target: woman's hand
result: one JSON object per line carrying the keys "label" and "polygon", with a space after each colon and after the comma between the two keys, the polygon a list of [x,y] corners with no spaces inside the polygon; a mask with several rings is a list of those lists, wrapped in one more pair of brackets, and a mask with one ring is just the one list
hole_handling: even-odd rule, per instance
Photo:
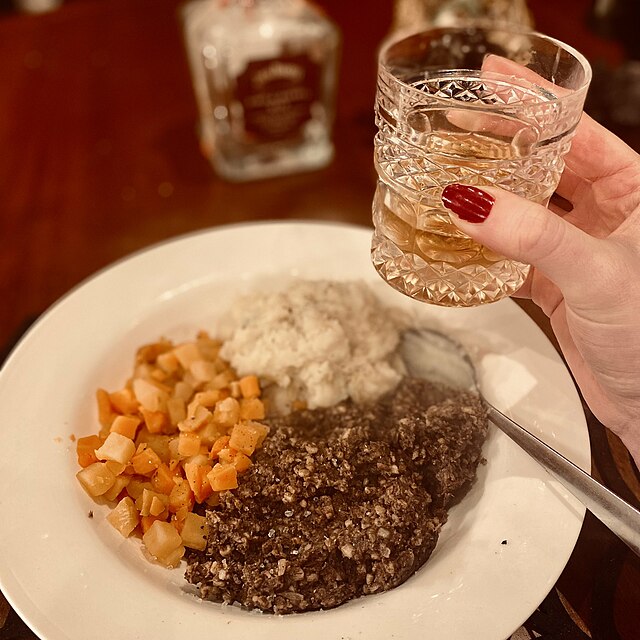
{"label": "woman's hand", "polygon": [[640,466],[640,156],[615,136],[585,114],[578,127],[557,192],[574,207],[569,213],[553,205],[548,209],[495,187],[478,188],[452,184],[443,191],[443,202],[453,213],[452,220],[461,230],[498,253],[532,265],[531,275],[517,295],[531,298],[548,316],[563,353],[587,403],[597,418],[619,436]]}

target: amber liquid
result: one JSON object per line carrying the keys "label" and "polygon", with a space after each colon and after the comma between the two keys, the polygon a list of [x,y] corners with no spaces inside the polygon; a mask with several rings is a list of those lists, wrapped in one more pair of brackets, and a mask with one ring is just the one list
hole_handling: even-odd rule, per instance
{"label": "amber liquid", "polygon": [[[403,166],[392,160],[383,165],[377,157],[379,180],[373,204],[373,217],[375,228],[372,246],[372,259],[377,270],[388,283],[412,298],[445,306],[472,306],[495,301],[510,295],[522,286],[530,269],[527,265],[508,259],[475,242],[455,227],[441,201],[442,190],[447,183],[458,182],[477,185],[498,183],[508,188],[512,175],[524,175],[539,158],[522,158],[511,144],[493,139],[485,144],[482,135],[468,133],[457,136],[440,136],[435,139],[436,153],[429,156],[434,171],[410,174],[410,182],[405,181],[402,170],[410,166],[405,158]],[[548,183],[539,180],[518,180],[518,194],[545,205],[553,192],[559,175],[548,171],[545,176]],[[443,155],[442,150],[456,152]]]}

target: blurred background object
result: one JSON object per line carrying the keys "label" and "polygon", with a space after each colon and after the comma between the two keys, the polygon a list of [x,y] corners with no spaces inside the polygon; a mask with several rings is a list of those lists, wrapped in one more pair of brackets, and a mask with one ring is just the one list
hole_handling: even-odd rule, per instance
{"label": "blurred background object", "polygon": [[302,0],[194,0],[183,7],[184,38],[200,115],[201,148],[220,176],[233,180],[249,180],[326,167],[333,156],[332,132],[337,86],[339,34],[337,27],[315,6]]}
{"label": "blurred background object", "polygon": [[588,24],[596,34],[622,48],[623,59],[615,62],[599,60],[594,62],[594,79],[595,87],[591,95],[590,109],[593,115],[610,127],[636,127],[640,125],[640,38],[637,33],[640,26],[640,2],[636,0],[596,0],[589,15]]}
{"label": "blurred background object", "polygon": [[395,0],[394,12],[393,31],[417,30],[437,26],[453,26],[461,20],[487,20],[495,24],[504,23],[509,23],[526,27],[531,27],[533,23],[532,17],[525,0]]}
{"label": "blurred background object", "polygon": [[63,0],[14,0],[14,3],[17,10],[27,13],[42,13],[55,10],[61,6]]}

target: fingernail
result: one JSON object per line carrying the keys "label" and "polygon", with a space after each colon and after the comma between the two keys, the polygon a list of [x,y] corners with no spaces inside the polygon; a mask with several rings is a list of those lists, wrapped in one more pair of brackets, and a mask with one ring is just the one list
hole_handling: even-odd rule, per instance
{"label": "fingernail", "polygon": [[478,188],[459,184],[452,184],[445,187],[442,194],[442,201],[445,206],[459,216],[462,220],[473,223],[481,223],[488,217],[490,213],[495,200],[492,196]]}

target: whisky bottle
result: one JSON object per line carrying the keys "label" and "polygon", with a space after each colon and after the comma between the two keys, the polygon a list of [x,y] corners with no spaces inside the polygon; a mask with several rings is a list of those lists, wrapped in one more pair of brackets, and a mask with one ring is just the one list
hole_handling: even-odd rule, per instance
{"label": "whisky bottle", "polygon": [[185,22],[185,35],[192,62],[192,74],[200,112],[201,146],[218,174],[227,179],[238,181],[257,179],[323,167],[329,163],[333,155],[332,132],[336,96],[340,39],[338,28],[314,5],[303,0],[200,0]]}

